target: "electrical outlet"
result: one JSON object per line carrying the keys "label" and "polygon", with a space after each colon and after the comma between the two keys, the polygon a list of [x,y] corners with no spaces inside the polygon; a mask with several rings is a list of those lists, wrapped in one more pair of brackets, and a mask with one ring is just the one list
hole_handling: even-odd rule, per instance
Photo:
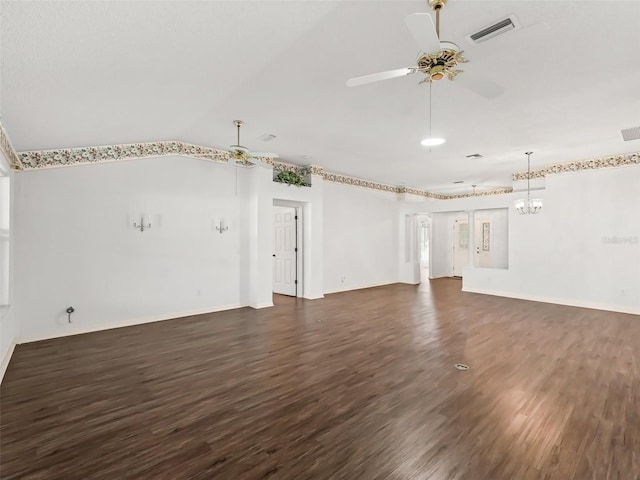
{"label": "electrical outlet", "polygon": [[346,278],[347,277],[343,276],[341,278],[341,283],[345,283]]}

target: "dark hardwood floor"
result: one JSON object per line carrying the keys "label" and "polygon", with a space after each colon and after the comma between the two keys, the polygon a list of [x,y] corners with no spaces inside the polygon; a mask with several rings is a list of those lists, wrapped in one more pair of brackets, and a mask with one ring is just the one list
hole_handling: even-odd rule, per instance
{"label": "dark hardwood floor", "polygon": [[[17,347],[1,388],[1,479],[231,479],[302,479],[631,480],[640,480],[640,317],[472,294],[460,292],[460,280],[442,279],[418,286],[396,285],[331,295],[322,300],[307,301],[277,296],[275,308],[259,310],[243,309],[39,342]],[[458,361],[471,365],[466,373],[453,369]]]}

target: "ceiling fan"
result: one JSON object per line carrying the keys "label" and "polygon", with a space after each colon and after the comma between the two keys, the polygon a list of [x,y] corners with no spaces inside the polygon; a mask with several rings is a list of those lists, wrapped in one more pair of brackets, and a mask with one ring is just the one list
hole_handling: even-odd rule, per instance
{"label": "ceiling fan", "polygon": [[242,120],[234,120],[234,124],[237,129],[237,144],[231,145],[228,149],[230,156],[230,160],[238,164],[246,166],[260,165],[265,167],[265,163],[260,159],[271,158],[278,158],[278,155],[274,153],[256,152],[252,152],[246,147],[241,145],[240,140],[240,130],[244,123]]}
{"label": "ceiling fan", "polygon": [[[347,79],[346,86],[353,87],[380,81],[410,75],[420,72],[426,76],[420,83],[429,83],[447,78],[453,81],[462,70],[458,69],[459,64],[468,62],[460,49],[454,42],[440,41],[440,12],[446,4],[448,0],[428,0],[430,8],[436,12],[436,22],[435,27],[430,13],[415,13],[407,16],[405,22],[421,50],[415,66],[408,67]],[[470,79],[467,74],[460,77],[456,82],[486,98],[493,98],[499,96],[503,90],[501,86],[485,80],[475,78]]]}

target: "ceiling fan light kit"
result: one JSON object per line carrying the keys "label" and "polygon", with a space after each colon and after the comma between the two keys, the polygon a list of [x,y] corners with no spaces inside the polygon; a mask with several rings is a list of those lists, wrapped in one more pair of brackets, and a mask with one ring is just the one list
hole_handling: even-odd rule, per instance
{"label": "ceiling fan light kit", "polygon": [[450,48],[444,48],[439,52],[431,54],[422,54],[417,61],[417,68],[421,73],[425,74],[425,78],[419,83],[423,83],[442,80],[447,76],[449,80],[453,80],[457,74],[463,71],[456,68],[459,63],[465,63],[469,61],[463,57],[463,52],[452,42],[442,42],[441,46]]}

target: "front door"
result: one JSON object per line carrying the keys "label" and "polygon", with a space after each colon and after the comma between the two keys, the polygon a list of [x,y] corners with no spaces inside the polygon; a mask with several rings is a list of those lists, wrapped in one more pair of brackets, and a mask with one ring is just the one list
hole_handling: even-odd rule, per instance
{"label": "front door", "polygon": [[274,206],[274,242],[273,265],[273,292],[275,293],[293,296],[297,296],[297,246],[296,209],[292,207],[284,207]]}

